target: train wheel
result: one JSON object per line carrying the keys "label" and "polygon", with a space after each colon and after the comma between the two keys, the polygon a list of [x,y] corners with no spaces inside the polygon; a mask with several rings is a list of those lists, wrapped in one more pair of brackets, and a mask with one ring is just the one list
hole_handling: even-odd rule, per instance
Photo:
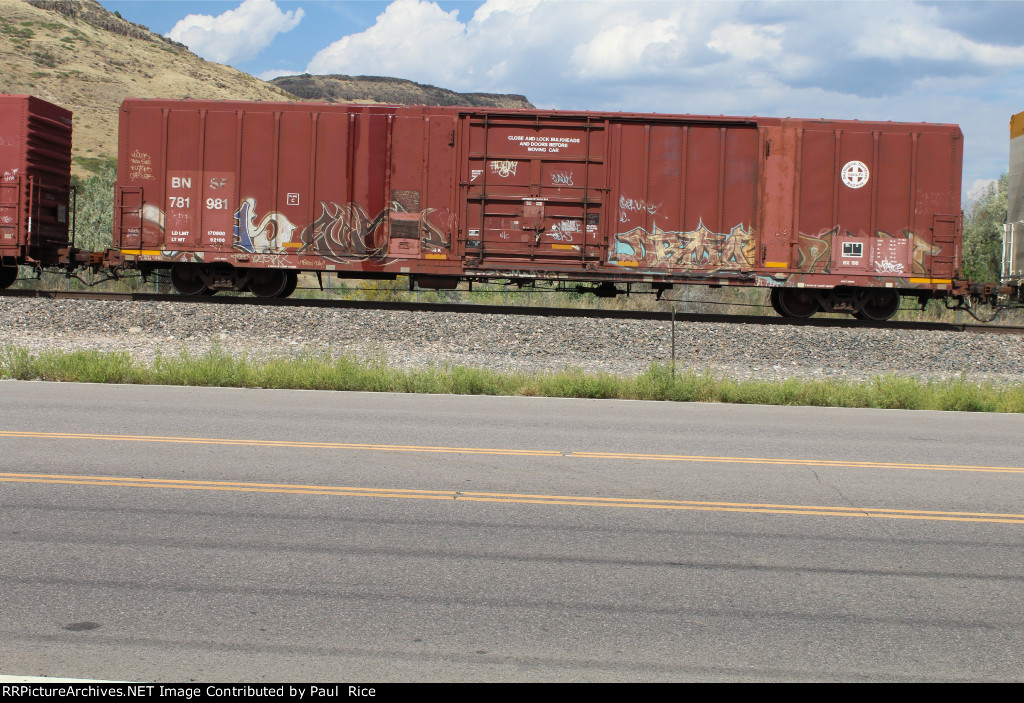
{"label": "train wheel", "polygon": [[194,265],[178,263],[173,266],[170,273],[171,284],[178,293],[184,295],[203,295],[207,290],[206,282],[199,269]]}
{"label": "train wheel", "polygon": [[779,301],[782,288],[772,288],[770,292],[770,300],[773,310],[780,316],[786,316],[786,315],[781,306]]}
{"label": "train wheel", "polygon": [[[809,318],[820,310],[819,304],[814,294],[806,290],[798,288],[778,288],[777,305],[776,309],[782,316],[790,318]],[[775,301],[772,306],[775,307]]]}
{"label": "train wheel", "polygon": [[287,289],[289,282],[288,272],[277,269],[259,269],[252,273],[248,285],[249,290],[255,297],[268,298],[280,297]]}
{"label": "train wheel", "polygon": [[279,293],[278,293],[276,297],[281,298],[287,298],[296,290],[298,281],[298,273],[294,271],[286,271],[287,281],[285,288]]}
{"label": "train wheel", "polygon": [[858,320],[884,321],[892,318],[899,309],[901,300],[899,293],[892,289],[880,289],[875,291],[871,291],[862,309],[853,314]]}
{"label": "train wheel", "polygon": [[0,266],[0,289],[5,289],[14,283],[18,277],[18,266],[10,267]]}

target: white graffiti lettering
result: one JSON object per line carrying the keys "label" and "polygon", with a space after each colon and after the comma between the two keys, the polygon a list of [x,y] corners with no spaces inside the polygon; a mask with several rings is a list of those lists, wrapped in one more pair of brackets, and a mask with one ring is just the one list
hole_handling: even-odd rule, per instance
{"label": "white graffiti lettering", "polygon": [[154,178],[152,168],[151,158],[149,154],[136,149],[131,152],[130,157],[130,177],[133,179],[145,179],[149,180]]}
{"label": "white graffiti lettering", "polygon": [[661,203],[654,204],[641,200],[629,198],[625,196],[620,196],[620,200],[619,204],[620,210],[638,212],[645,211],[649,214],[655,214],[660,207]]}
{"label": "white graffiti lettering", "polygon": [[567,219],[557,222],[554,229],[561,232],[576,232],[580,231],[580,221]]}
{"label": "white graffiti lettering", "polygon": [[574,185],[572,174],[571,172],[551,172],[551,182],[555,185],[565,185],[570,186]]}
{"label": "white graffiti lettering", "polygon": [[490,162],[491,172],[496,174],[503,178],[516,175],[517,163],[518,162],[509,160],[507,161],[494,161]]}
{"label": "white graffiti lettering", "polygon": [[281,255],[267,254],[254,254],[249,259],[251,264],[264,264],[269,266],[280,267],[284,266],[286,260]]}
{"label": "white graffiti lettering", "polygon": [[572,241],[573,237],[572,232],[564,232],[554,231],[556,232],[544,233],[552,239],[559,242],[566,241]]}
{"label": "white graffiti lettering", "polygon": [[904,265],[898,262],[884,261],[876,261],[875,264],[876,271],[880,273],[904,273]]}

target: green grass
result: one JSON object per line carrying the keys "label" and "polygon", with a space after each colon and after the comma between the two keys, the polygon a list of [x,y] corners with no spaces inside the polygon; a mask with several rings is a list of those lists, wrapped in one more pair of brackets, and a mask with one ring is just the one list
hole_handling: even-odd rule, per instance
{"label": "green grass", "polygon": [[965,379],[925,381],[892,375],[861,382],[829,380],[742,381],[689,371],[674,375],[667,365],[655,364],[637,377],[585,373],[579,370],[545,373],[503,373],[477,368],[441,366],[406,371],[390,368],[382,361],[314,354],[264,360],[233,355],[218,346],[203,354],[180,353],[156,358],[151,364],[138,361],[128,353],[91,351],[31,353],[21,347],[0,347],[0,378],[73,382],[387,392],[480,395],[506,395],[810,406],[1024,413],[1024,385],[977,384]]}
{"label": "green grass", "polygon": [[[94,175],[99,173],[105,169],[112,169],[116,172],[117,159],[113,157],[103,156],[96,157],[76,156],[72,159],[73,164],[78,166]],[[73,178],[73,184],[79,186],[83,185],[82,179]],[[111,233],[107,232],[105,236],[109,239]],[[109,202],[112,206],[113,201],[111,196]],[[111,246],[108,242],[106,246]],[[102,204],[107,205],[106,201]]]}

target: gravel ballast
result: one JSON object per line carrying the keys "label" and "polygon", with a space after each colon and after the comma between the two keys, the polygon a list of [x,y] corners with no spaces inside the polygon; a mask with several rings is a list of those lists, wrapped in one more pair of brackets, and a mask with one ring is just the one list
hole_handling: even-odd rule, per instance
{"label": "gravel ballast", "polygon": [[[0,299],[0,329],[4,330],[2,345],[20,347],[30,351],[91,349],[103,351],[129,351],[137,360],[150,361],[158,354],[203,353],[215,345],[234,354],[260,359],[308,353],[357,356],[366,359],[385,359],[390,366],[405,369],[441,365],[484,367],[500,371],[542,371],[570,369],[635,376],[654,362],[669,362],[672,354],[670,323],[576,318],[336,309],[215,305],[195,303],[60,300],[5,298]],[[1024,336],[1004,334],[676,322],[676,367],[738,379],[838,378],[861,380],[884,374],[897,374],[924,379],[963,377],[977,381],[1024,383]]]}

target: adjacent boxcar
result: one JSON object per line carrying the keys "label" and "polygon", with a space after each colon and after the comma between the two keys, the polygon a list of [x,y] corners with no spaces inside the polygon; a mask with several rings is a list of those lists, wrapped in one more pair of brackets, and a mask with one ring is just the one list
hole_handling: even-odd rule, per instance
{"label": "adjacent boxcar", "polygon": [[58,264],[68,245],[72,124],[70,111],[28,95],[0,95],[0,288],[8,287],[17,278],[19,265],[29,265],[39,268]]}
{"label": "adjacent boxcar", "polygon": [[424,107],[129,100],[122,105],[114,262],[143,269],[170,269],[173,283],[182,292],[246,288],[261,296],[287,295],[294,286],[295,271],[331,271],[347,277],[408,275],[425,287],[454,287],[459,280],[590,282],[598,294],[613,293],[626,283],[644,282],[659,290],[690,283],[772,286],[772,302],[781,314],[803,317],[825,309],[881,320],[896,312],[900,294],[943,296],[951,292],[960,264],[962,135],[955,125]]}

